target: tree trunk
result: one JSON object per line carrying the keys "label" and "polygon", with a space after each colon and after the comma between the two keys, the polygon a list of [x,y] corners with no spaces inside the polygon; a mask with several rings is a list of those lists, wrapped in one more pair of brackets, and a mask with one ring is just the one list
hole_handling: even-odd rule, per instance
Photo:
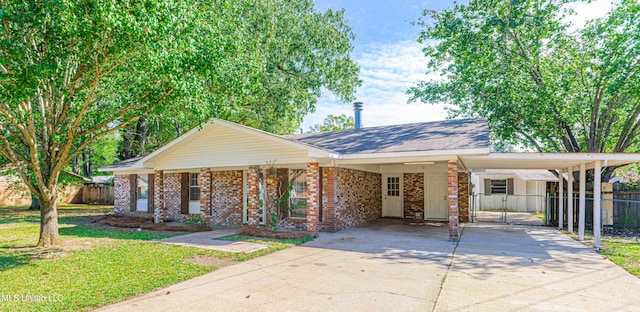
{"label": "tree trunk", "polygon": [[617,167],[606,167],[602,172],[602,173],[601,177],[603,182],[607,182],[612,178],[614,171]]}
{"label": "tree trunk", "polygon": [[31,194],[31,204],[29,208],[29,210],[39,210],[41,209],[41,205],[39,199],[33,194]]}
{"label": "tree trunk", "polygon": [[138,149],[136,155],[134,156],[140,156],[145,154],[146,146],[146,140],[148,132],[148,127],[146,123],[145,117],[141,117],[137,122],[136,129],[135,141],[136,141],[138,145]]}
{"label": "tree trunk", "polygon": [[50,197],[41,200],[42,205],[41,210],[41,220],[39,241],[37,245],[39,247],[46,247],[63,244],[58,231],[58,219],[56,199],[57,199],[56,190],[57,186],[54,186],[52,191],[47,192],[51,195],[45,195],[45,197]]}
{"label": "tree trunk", "polygon": [[121,133],[122,135],[122,144],[118,152],[120,158],[124,160],[133,157],[133,144],[135,133],[134,134],[135,129],[135,125],[131,124],[124,128],[123,128]]}
{"label": "tree trunk", "polygon": [[92,166],[90,154],[91,154],[91,150],[87,149],[81,153],[83,161],[82,164],[82,174],[86,177],[91,177],[92,175],[93,166]]}

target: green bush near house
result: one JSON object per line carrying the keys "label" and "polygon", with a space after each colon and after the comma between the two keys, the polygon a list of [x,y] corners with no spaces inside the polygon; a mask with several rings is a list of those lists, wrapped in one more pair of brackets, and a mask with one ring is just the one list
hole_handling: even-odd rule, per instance
{"label": "green bush near house", "polygon": [[186,219],[184,223],[187,224],[206,224],[206,221],[199,216],[191,216],[187,218]]}

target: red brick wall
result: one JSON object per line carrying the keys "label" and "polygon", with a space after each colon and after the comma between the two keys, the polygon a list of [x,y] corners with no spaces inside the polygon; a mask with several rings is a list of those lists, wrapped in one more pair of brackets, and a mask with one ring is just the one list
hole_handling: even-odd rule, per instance
{"label": "red brick wall", "polygon": [[469,206],[469,173],[465,172],[458,172],[458,196],[459,218],[459,222],[468,222],[470,213]]}
{"label": "red brick wall", "polygon": [[279,228],[289,230],[296,230],[305,231],[307,228],[307,221],[306,219],[296,218],[286,218],[282,220],[281,220],[279,224]]}
{"label": "red brick wall", "polygon": [[458,196],[459,192],[458,187],[458,172],[457,161],[451,159],[448,163],[448,211],[449,241],[458,241],[460,233],[459,230],[459,217]]}
{"label": "red brick wall", "polygon": [[211,224],[220,225],[242,225],[243,192],[242,188],[243,176],[243,171],[237,170],[235,171],[227,171],[211,172],[211,207],[209,211],[211,211]]}
{"label": "red brick wall", "polygon": [[117,214],[130,214],[130,184],[128,175],[114,175],[114,212]]}
{"label": "red brick wall", "polygon": [[335,169],[331,167],[322,167],[322,192],[321,196],[322,204],[322,218],[320,224],[320,230],[332,232],[337,231],[336,225],[337,221],[335,214],[336,203],[337,199],[335,195]]}
{"label": "red brick wall", "polygon": [[307,194],[306,227],[307,232],[312,234],[316,234],[319,230],[319,200],[318,192],[320,187],[319,184],[320,180],[319,173],[319,167],[317,163],[309,163],[306,169]]}
{"label": "red brick wall", "polygon": [[154,183],[153,187],[154,187],[153,199],[149,199],[154,201],[154,222],[158,223],[162,222],[164,217],[163,215],[164,199],[164,174],[162,170],[154,171]]}
{"label": "red brick wall", "polygon": [[208,218],[211,214],[212,183],[212,172],[206,169],[201,169],[199,176],[200,196],[200,215],[204,218]]}
{"label": "red brick wall", "polygon": [[177,221],[181,221],[185,219],[185,216],[180,214],[180,210],[181,198],[180,192],[181,178],[180,173],[164,173],[164,218]]}
{"label": "red brick wall", "polygon": [[333,209],[335,221],[333,226],[333,230],[339,230],[376,220],[381,217],[382,204],[381,185],[381,174],[343,168],[335,168],[335,185],[334,189],[336,201]]}
{"label": "red brick wall", "polygon": [[[424,173],[404,173],[403,177],[404,205],[404,218],[411,219],[424,220]],[[416,212],[421,215],[416,216]]]}
{"label": "red brick wall", "polygon": [[256,167],[250,167],[247,173],[248,200],[248,225],[258,225],[260,221],[259,218],[259,210],[261,210],[261,207],[259,207],[259,181],[257,169]]}

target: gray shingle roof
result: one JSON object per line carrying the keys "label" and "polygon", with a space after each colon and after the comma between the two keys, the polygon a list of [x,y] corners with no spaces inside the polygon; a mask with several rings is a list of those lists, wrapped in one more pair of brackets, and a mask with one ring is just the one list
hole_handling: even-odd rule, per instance
{"label": "gray shingle roof", "polygon": [[108,171],[108,169],[121,169],[130,167],[140,160],[141,159],[147,155],[142,155],[144,156],[139,156],[127,159],[124,160],[117,163],[100,168],[101,170]]}
{"label": "gray shingle roof", "polygon": [[361,154],[376,153],[463,149],[484,148],[490,147],[488,123],[485,119],[454,119],[449,120],[366,128],[319,133],[299,134],[287,136],[287,138],[310,145],[344,154]]}

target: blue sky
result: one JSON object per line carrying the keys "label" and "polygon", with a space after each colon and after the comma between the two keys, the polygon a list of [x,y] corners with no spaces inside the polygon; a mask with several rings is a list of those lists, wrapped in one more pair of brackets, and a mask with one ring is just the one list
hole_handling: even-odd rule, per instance
{"label": "blue sky", "polygon": [[[316,6],[321,12],[330,7],[336,9],[345,8],[347,19],[357,37],[354,43],[353,59],[361,66],[360,76],[364,84],[357,90],[357,100],[364,102],[364,109],[362,113],[364,127],[438,120],[446,118],[444,104],[434,105],[419,103],[407,104],[406,90],[412,85],[421,80],[439,79],[435,74],[426,75],[426,60],[421,51],[421,47],[416,41],[421,28],[410,24],[420,17],[424,9],[441,9],[451,6],[452,1],[446,0],[437,1],[397,0],[315,0]],[[316,106],[316,112],[305,117],[302,127],[306,132],[310,126],[322,122],[327,115],[353,114],[352,103],[341,103],[332,94],[328,93],[320,98]],[[581,25],[588,19],[604,15],[611,7],[610,0],[597,0],[590,4],[572,5],[578,14],[570,19],[574,24]]]}

